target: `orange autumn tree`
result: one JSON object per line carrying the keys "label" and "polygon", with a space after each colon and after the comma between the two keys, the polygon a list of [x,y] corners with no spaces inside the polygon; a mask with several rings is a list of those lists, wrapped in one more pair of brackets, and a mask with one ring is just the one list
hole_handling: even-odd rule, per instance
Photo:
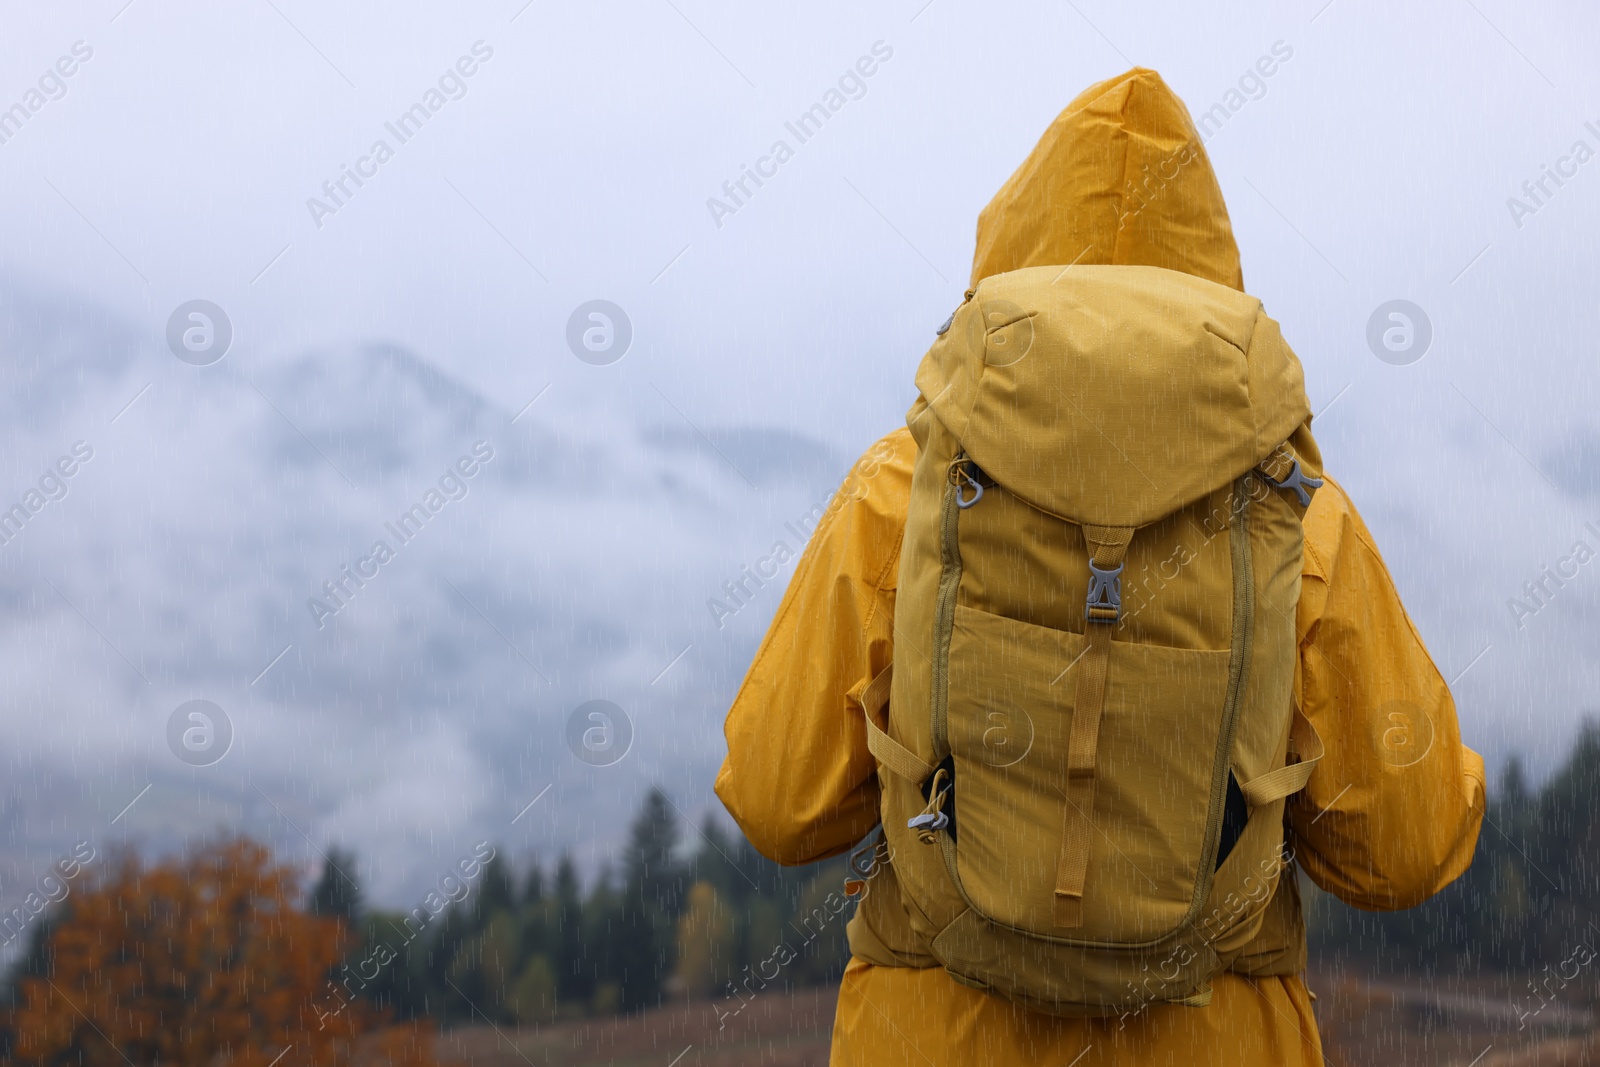
{"label": "orange autumn tree", "polygon": [[331,980],[350,946],[344,922],[308,913],[295,905],[300,892],[293,871],[274,862],[263,846],[238,838],[206,847],[191,855],[146,867],[134,856],[125,857],[68,900],[47,933],[42,972],[23,979],[8,1024],[16,1063],[89,1067],[227,1064],[231,1067],[323,1067],[372,1060],[388,1067],[430,1067],[433,1063],[431,1034],[419,1028],[383,1029],[385,1020],[364,1001],[346,1001]]}

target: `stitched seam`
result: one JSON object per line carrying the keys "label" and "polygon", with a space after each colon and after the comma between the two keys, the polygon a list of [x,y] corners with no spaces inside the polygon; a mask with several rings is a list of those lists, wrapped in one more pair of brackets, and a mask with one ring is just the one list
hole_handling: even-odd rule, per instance
{"label": "stitched seam", "polygon": [[902,525],[893,547],[871,588],[874,595],[864,618],[863,629],[869,631],[874,620],[878,613],[886,591],[885,585],[889,576],[897,567],[904,540],[904,525]]}

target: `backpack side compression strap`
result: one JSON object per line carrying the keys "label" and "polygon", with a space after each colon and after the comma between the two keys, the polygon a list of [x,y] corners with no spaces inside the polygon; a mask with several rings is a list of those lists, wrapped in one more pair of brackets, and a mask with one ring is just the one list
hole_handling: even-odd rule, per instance
{"label": "backpack side compression strap", "polygon": [[869,750],[882,766],[909,781],[920,784],[932,776],[935,770],[877,726],[876,718],[888,704],[893,665],[887,667],[870,681],[860,695],[859,700],[863,711]]}
{"label": "backpack side compression strap", "polygon": [[1054,918],[1057,928],[1076,928],[1082,924],[1082,902],[1089,859],[1098,744],[1112,634],[1121,617],[1120,575],[1133,528],[1084,524],[1083,531],[1090,551],[1090,580],[1085,611],[1085,651],[1080,655],[1072,720],[1069,734],[1063,836],[1058,858],[1054,896]]}
{"label": "backpack side compression strap", "polygon": [[1260,807],[1291,795],[1304,788],[1324,753],[1323,743],[1314,727],[1297,706],[1293,713],[1287,757],[1291,762],[1282,767],[1240,784],[1241,791],[1251,807]]}

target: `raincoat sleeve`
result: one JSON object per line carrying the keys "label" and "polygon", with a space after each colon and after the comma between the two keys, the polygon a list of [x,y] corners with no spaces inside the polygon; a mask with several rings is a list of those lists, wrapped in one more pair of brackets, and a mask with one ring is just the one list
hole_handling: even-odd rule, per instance
{"label": "raincoat sleeve", "polygon": [[878,822],[878,786],[858,699],[867,682],[891,663],[894,597],[916,445],[903,428],[877,442],[855,466],[822,514],[724,724],[728,753],[716,781],[717,794],[757,851],[782,864],[803,864],[843,852],[861,840]]}
{"label": "raincoat sleeve", "polygon": [[1330,480],[1316,495],[1305,520],[1306,548],[1297,624],[1301,650],[1294,691],[1300,708],[1324,741],[1325,755],[1306,787],[1288,807],[1296,857],[1314,883],[1353,906],[1373,911],[1414,907],[1463,874],[1472,859],[1484,811],[1485,783],[1483,758],[1461,743],[1453,697],[1403,608],[1372,538],[1342,489]]}

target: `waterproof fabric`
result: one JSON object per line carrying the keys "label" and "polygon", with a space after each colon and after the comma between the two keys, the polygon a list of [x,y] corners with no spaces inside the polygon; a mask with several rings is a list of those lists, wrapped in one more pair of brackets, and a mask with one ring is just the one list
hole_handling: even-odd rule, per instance
{"label": "waterproof fabric", "polygon": [[1268,457],[1310,417],[1300,365],[1259,300],[1188,274],[1155,266],[1080,264],[1070,267],[1032,266],[983,280],[930,349],[916,376],[916,385],[936,418],[985,473],[1038,509],[1078,524],[1144,527],[1236,479]]}
{"label": "waterproof fabric", "polygon": [[[868,737],[882,764],[880,814],[900,893],[869,892],[850,928],[852,953],[866,962],[897,964],[904,955],[931,955],[958,980],[1028,1008],[1069,1016],[1127,1015],[1148,1002],[1204,999],[1210,978],[1244,952],[1262,974],[1254,944],[1280,871],[1284,799],[1303,785],[1315,762],[1288,768],[1302,548],[1301,497],[1251,473],[1293,439],[1292,454],[1313,485],[1321,469],[1299,363],[1257,299],[1218,283],[1152,265],[1031,266],[982,280],[929,351],[916,378],[922,397],[909,424],[918,452],[900,565],[888,734]],[[935,806],[928,781],[946,760],[952,791],[936,831],[909,827]],[[1251,803],[1247,823],[1223,845],[1230,772]],[[1113,608],[1091,591],[1091,566],[1117,572]],[[1282,974],[1300,969],[1284,952]]]}
{"label": "waterproof fabric", "polygon": [[1164,267],[1244,290],[1239,256],[1221,191],[1185,106],[1153,71],[1137,69],[1087,89],[1057,117],[1028,157],[980,214],[971,284],[994,275],[1036,265],[1143,264]]}
{"label": "waterproof fabric", "polygon": [[[1414,906],[1459,876],[1472,859],[1484,801],[1483,760],[1461,744],[1452,697],[1404,611],[1373,541],[1342,488],[1329,478],[1308,510],[1296,628],[1295,700],[1324,742],[1326,753],[1305,789],[1289,801],[1285,818],[1296,865],[1315,883],[1359,908],[1388,909]],[[716,791],[757,849],[781,863],[806,863],[841,853],[860,843],[879,822],[879,785],[859,705],[863,689],[892,661],[895,599],[916,442],[904,428],[880,440],[858,463],[817,527],[726,721],[727,754]],[[833,1045],[834,1064],[1311,1064],[1323,1062],[1309,995],[1299,975],[1281,975],[1286,959],[1304,965],[1296,882],[1280,879],[1256,944],[1214,981],[1209,1007],[1156,1006],[1125,1020],[1063,1019],[1029,1012],[959,984],[930,960],[907,956],[901,968],[852,961],[842,982]],[[1237,253],[1219,190],[1187,113],[1154,72],[1136,70],[1089,89],[1063,113],[981,218],[973,276],[1071,262],[1158,265],[1242,289]]]}

